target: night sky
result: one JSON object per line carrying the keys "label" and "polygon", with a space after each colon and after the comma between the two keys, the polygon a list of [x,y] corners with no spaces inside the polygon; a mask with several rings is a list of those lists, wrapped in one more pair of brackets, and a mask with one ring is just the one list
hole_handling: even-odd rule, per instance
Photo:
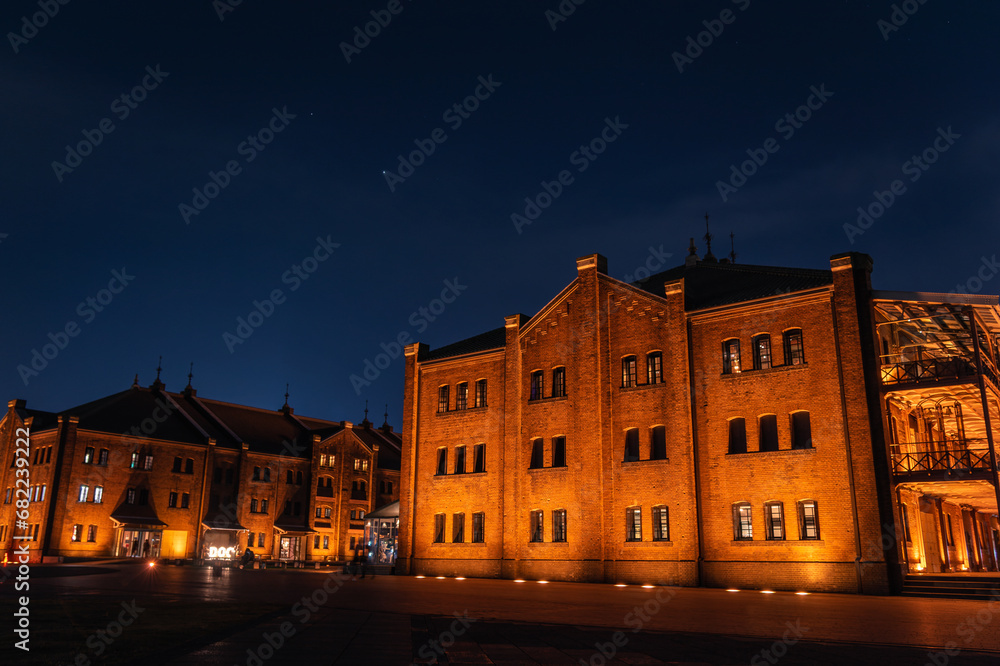
{"label": "night sky", "polygon": [[[597,252],[606,255],[612,277],[636,276],[639,266],[682,264],[690,236],[702,237],[709,212],[715,256],[728,254],[733,231],[739,263],[828,268],[830,255],[852,249],[873,255],[875,288],[942,292],[971,287],[998,294],[1000,135],[1000,4],[909,0],[894,13],[893,2],[818,3],[723,0],[696,3],[547,1],[524,3],[341,2],[215,1],[169,3],[11,0],[0,13],[6,52],[0,56],[3,213],[0,223],[0,265],[6,287],[0,384],[7,399],[26,398],[31,408],[57,411],[128,388],[136,371],[143,386],[152,383],[160,354],[167,390],[182,390],[191,361],[198,395],[276,410],[288,385],[296,414],[359,421],[368,398],[377,424],[387,402],[390,424],[401,425],[404,362],[400,353],[366,386],[355,379],[401,336],[437,347],[503,325],[504,315],[536,312],[576,276],[575,258]],[[882,214],[860,227],[858,206]]]}

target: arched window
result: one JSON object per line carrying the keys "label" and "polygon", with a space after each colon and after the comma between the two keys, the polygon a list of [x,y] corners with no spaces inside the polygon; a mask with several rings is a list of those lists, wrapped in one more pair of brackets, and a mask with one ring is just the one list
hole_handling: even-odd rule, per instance
{"label": "arched window", "polygon": [[747,448],[745,419],[738,417],[730,419],[728,423],[729,429],[729,435],[728,454],[747,453]]}
{"label": "arched window", "polygon": [[735,374],[741,372],[740,355],[740,347],[738,339],[730,339],[723,341],[723,374]]}
{"label": "arched window", "polygon": [[670,541],[669,526],[669,520],[668,507],[664,505],[652,507],[653,523],[653,541]]}
{"label": "arched window", "polygon": [[292,470],[287,470],[286,475],[286,484],[288,484],[289,485],[293,483],[294,476]]}
{"label": "arched window", "polygon": [[632,428],[625,431],[625,445],[624,462],[638,461],[640,459],[639,446],[639,432],[638,428]]}
{"label": "arched window", "polygon": [[798,365],[804,363],[804,351],[802,329],[788,329],[783,333],[785,361],[785,365]]}
{"label": "arched window", "polygon": [[634,387],[637,383],[636,356],[632,355],[622,358],[622,387]]}
{"label": "arched window", "polygon": [[647,353],[647,384],[657,384],[663,382],[662,367],[662,352],[657,351]]}
{"label": "arched window", "polygon": [[536,370],[531,373],[530,378],[530,387],[529,400],[541,400],[544,396],[544,376],[542,370]]}
{"label": "arched window", "polygon": [[734,540],[753,540],[752,519],[752,509],[749,502],[737,502],[733,506]]}
{"label": "arched window", "polygon": [[566,390],[566,376],[565,367],[560,366],[553,369],[552,374],[552,397],[563,397],[567,395]]}
{"label": "arched window", "polygon": [[437,412],[448,412],[449,408],[449,386],[447,385],[439,386],[438,407]]}
{"label": "arched window", "polygon": [[800,528],[800,540],[816,540],[820,539],[820,535],[818,523],[818,515],[817,502],[813,500],[803,500],[798,503],[798,508]]}
{"label": "arched window", "polygon": [[810,416],[808,411],[799,411],[791,413],[792,438],[792,449],[806,449],[813,448],[811,433]]}
{"label": "arched window", "polygon": [[783,508],[783,503],[774,501],[765,503],[766,531],[765,538],[768,540],[785,540],[785,534]]}
{"label": "arched window", "polygon": [[777,424],[777,416],[773,414],[766,414],[759,417],[759,451],[779,451]]}
{"label": "arched window", "polygon": [[352,485],[352,489],[351,500],[367,500],[367,486],[365,481],[361,480],[355,480]]}
{"label": "arched window", "polygon": [[534,469],[543,467],[544,463],[544,440],[541,438],[532,439],[532,446],[530,464],[530,468]]}
{"label": "arched window", "polygon": [[769,334],[763,334],[753,337],[753,368],[756,370],[769,369],[772,367],[771,354],[771,342]]}
{"label": "arched window", "polygon": [[653,427],[651,430],[650,460],[661,460],[666,459],[666,449],[665,426],[659,425]]}

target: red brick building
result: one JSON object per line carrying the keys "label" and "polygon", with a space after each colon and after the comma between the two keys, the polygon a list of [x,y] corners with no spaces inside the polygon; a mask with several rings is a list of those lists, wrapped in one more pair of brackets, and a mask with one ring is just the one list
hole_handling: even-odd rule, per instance
{"label": "red brick building", "polygon": [[[11,401],[0,425],[0,445],[9,466],[0,466],[0,487],[6,490],[0,509],[0,548],[7,552],[17,545],[12,537],[30,532],[29,548],[34,562],[46,556],[94,557],[153,556],[172,558],[224,557],[250,546],[260,557],[287,560],[345,560],[362,541],[365,514],[398,498],[401,438],[388,424],[376,428],[366,419],[358,425],[299,416],[287,404],[273,411],[200,398],[190,384],[180,393],[171,393],[158,379],[148,389],[135,385],[125,391],[56,414],[28,408],[22,400]],[[16,436],[21,427],[31,432],[27,468],[15,464]],[[17,526],[16,510],[28,509],[27,531]],[[26,489],[18,476],[19,469],[28,469]]]}
{"label": "red brick building", "polygon": [[[900,447],[885,436],[890,423],[903,424],[900,387],[885,383],[900,342],[883,342],[916,311],[890,298],[948,301],[945,311],[970,311],[994,355],[1000,323],[997,298],[873,292],[870,257],[854,253],[832,256],[829,271],[742,265],[696,256],[693,246],[685,264],[631,285],[609,277],[605,258],[596,254],[577,260],[577,277],[536,314],[507,316],[504,327],[433,351],[419,343],[407,346],[398,571],[421,574],[884,593],[897,588],[918,557],[900,519],[900,496],[953,495],[930,508],[911,498],[905,510],[954,515],[953,529],[979,529],[976,564],[996,572],[996,462],[984,463],[994,444],[988,419],[976,419],[976,479],[950,480],[955,466],[940,455],[929,479],[900,476]],[[995,403],[1000,396],[995,375],[984,375],[973,359],[965,370],[966,432],[978,389]],[[903,401],[910,407],[941,399],[941,389],[923,387],[928,377],[918,376]],[[938,357],[954,351],[945,331],[937,336]],[[947,450],[946,435],[927,435]],[[933,531],[920,547],[942,539]],[[915,453],[902,464],[917,465]]]}

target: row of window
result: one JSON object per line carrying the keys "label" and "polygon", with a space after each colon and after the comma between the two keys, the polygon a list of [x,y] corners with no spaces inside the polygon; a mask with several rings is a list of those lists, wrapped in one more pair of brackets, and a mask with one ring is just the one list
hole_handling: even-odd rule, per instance
{"label": "row of window", "polygon": [[[645,385],[651,385],[663,383],[662,357],[662,352],[658,351],[652,351],[646,353],[646,365],[647,375]],[[622,375],[621,388],[629,388],[639,386],[637,370],[637,355],[629,355],[622,358]]]}
{"label": "row of window", "polygon": [[[567,467],[566,448],[566,438],[563,436],[552,437],[552,461],[551,468]],[[532,440],[532,447],[529,468],[534,469],[544,468],[545,451],[544,438],[537,438]]]}
{"label": "row of window", "polygon": [[[28,491],[28,502],[40,502],[44,501],[46,496],[47,484],[40,484],[29,487]],[[4,503],[9,504],[13,501],[14,493],[14,487],[7,487]],[[19,502],[23,502],[25,500],[20,498]]]}
{"label": "row of window", "polygon": [[[465,543],[465,513],[453,513],[452,518],[452,543]],[[484,543],[484,526],[485,514],[481,512],[472,513],[472,522],[471,543]],[[435,522],[434,543],[445,543],[446,514],[440,513],[435,515]]]}
{"label": "row of window", "polygon": [[[802,330],[797,328],[783,331],[784,366],[800,365],[805,363]],[[767,334],[761,334],[752,337],[752,350],[753,354],[752,365],[752,370],[764,370],[775,367],[771,346],[771,336]],[[736,374],[744,370],[741,361],[740,341],[737,337],[723,341],[723,374]]]}
{"label": "row of window", "polygon": [[[72,530],[72,535],[71,540],[74,542],[81,542],[83,533],[83,524],[74,524]],[[87,542],[91,543],[96,542],[97,530],[97,525],[87,525]]]}
{"label": "row of window", "polygon": [[41,447],[36,449],[32,464],[45,464],[50,462],[53,448],[51,445],[47,447]]}
{"label": "row of window", "polygon": [[94,503],[103,503],[103,486],[98,485],[93,487],[93,495],[91,500],[90,493],[90,486],[87,484],[82,484],[79,486],[78,497],[78,502],[86,502],[91,501]]}
{"label": "row of window", "polygon": [[[108,465],[109,454],[109,450],[103,447],[98,453],[96,464],[104,466]],[[85,464],[91,464],[95,462],[95,447],[86,447],[83,462]]]}
{"label": "row of window", "polygon": [[332,467],[335,465],[336,455],[332,454],[321,453],[319,459],[319,467]]}
{"label": "row of window", "polygon": [[379,482],[379,490],[380,494],[386,494],[391,495],[393,492],[393,482],[384,480]]}
{"label": "row of window", "polygon": [[[566,370],[564,366],[559,366],[552,369],[552,383],[551,394],[547,397],[554,398],[558,398],[567,396],[566,378]],[[544,371],[540,370],[536,370],[530,373],[529,394],[529,401],[541,400],[545,398],[544,391]]]}
{"label": "row of window", "polygon": [[[820,540],[817,503],[813,500],[801,500],[797,504],[799,540]],[[787,536],[786,531],[783,502],[765,502],[764,511],[765,540],[786,540]],[[738,502],[733,505],[734,540],[741,541],[753,540],[753,522],[752,507],[749,502]]]}
{"label": "row of window", "polygon": [[179,497],[177,492],[170,491],[168,498],[168,508],[178,508],[178,499],[180,499],[179,508],[185,509],[189,508],[190,500],[190,493],[181,493]]}
{"label": "row of window", "polygon": [[[257,548],[264,548],[265,544],[265,532],[257,533]],[[255,539],[254,537],[255,533],[253,532],[249,532],[248,539],[248,547],[253,547]]]}
{"label": "row of window", "polygon": [[[790,449],[809,449],[813,448],[811,433],[810,415],[808,411],[795,411],[789,415],[791,443]],[[766,414],[758,417],[758,451],[764,452],[780,450],[777,415],[773,414]],[[728,454],[748,453],[745,419],[741,417],[729,419],[729,437]]]}
{"label": "row of window", "polygon": [[[659,425],[649,428],[649,460],[666,460],[666,447],[665,426]],[[624,462],[640,461],[640,431],[637,427],[625,430],[625,443]]]}
{"label": "row of window", "polygon": [[360,520],[364,520],[366,513],[365,511],[360,509],[350,510],[350,519],[356,521]]}
{"label": "row of window", "polygon": [[[475,387],[475,392],[473,408],[486,408],[487,387],[487,383],[485,379],[476,380]],[[456,389],[456,397],[454,410],[464,410],[468,408],[468,391],[469,387],[467,382],[462,382],[457,384]],[[443,385],[439,387],[438,402],[438,407],[437,412],[442,413],[452,411],[450,408],[450,385]]]}
{"label": "row of window", "polygon": [[330,519],[332,514],[331,507],[317,506],[315,510],[315,518],[323,518]]}
{"label": "row of window", "polygon": [[[466,463],[467,457],[467,447],[463,445],[455,447],[455,458],[452,474],[464,474],[468,472]],[[485,472],[485,444],[476,444],[473,448],[473,466],[472,473],[478,473]],[[448,460],[448,451],[447,447],[440,447],[437,452],[437,460],[436,475],[445,475],[449,474]]]}
{"label": "row of window", "polygon": [[174,457],[172,472],[177,473],[193,474],[194,470],[194,460],[190,458],[183,459],[180,457]]}
{"label": "row of window", "polygon": [[140,454],[137,452],[132,452],[130,460],[130,469],[139,469],[143,471],[151,471],[153,467],[153,455],[149,454],[146,454],[140,458]]}
{"label": "row of window", "polygon": [[147,505],[149,492],[147,488],[128,488],[126,491],[126,503],[132,505]]}
{"label": "row of window", "polygon": [[[322,535],[322,550],[329,550],[329,543],[330,539],[328,535]],[[320,549],[321,536],[317,534],[314,537],[314,549]]]}
{"label": "row of window", "polygon": [[251,498],[250,511],[252,513],[258,513],[267,514],[268,510],[269,500],[265,499]]}

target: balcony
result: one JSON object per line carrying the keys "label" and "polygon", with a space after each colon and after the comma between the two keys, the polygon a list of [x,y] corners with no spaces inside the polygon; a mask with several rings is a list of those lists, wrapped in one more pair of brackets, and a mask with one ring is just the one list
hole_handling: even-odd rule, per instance
{"label": "balcony", "polygon": [[[958,356],[927,356],[915,359],[907,359],[900,355],[882,356],[881,375],[883,386],[932,382],[940,382],[948,380],[970,381],[978,376],[975,363],[970,359]],[[983,372],[996,385],[996,371],[987,363]]]}
{"label": "balcony", "polygon": [[[935,445],[942,446],[935,443],[916,443],[917,451],[892,451],[892,472],[897,482],[922,480],[927,481],[978,479],[991,480],[993,472],[986,439],[968,439],[944,443],[948,448],[934,450],[919,450]],[[961,444],[971,445],[976,448],[967,448]]]}

